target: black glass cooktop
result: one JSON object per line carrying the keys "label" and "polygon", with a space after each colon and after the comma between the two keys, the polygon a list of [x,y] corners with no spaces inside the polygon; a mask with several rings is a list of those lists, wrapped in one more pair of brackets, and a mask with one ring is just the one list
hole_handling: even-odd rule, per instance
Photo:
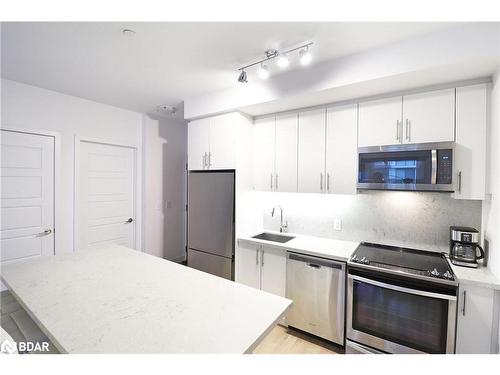
{"label": "black glass cooktop", "polygon": [[350,263],[369,266],[382,269],[413,275],[455,281],[455,277],[444,255],[444,254],[426,251],[362,242],[354,252],[350,259]]}

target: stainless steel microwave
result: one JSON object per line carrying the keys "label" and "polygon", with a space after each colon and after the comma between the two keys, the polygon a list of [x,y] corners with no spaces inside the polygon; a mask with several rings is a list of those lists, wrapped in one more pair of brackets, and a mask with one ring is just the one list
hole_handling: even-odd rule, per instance
{"label": "stainless steel microwave", "polygon": [[405,144],[399,145],[362,147],[358,148],[358,189],[397,190],[454,192],[453,174],[454,142],[441,142],[437,143]]}

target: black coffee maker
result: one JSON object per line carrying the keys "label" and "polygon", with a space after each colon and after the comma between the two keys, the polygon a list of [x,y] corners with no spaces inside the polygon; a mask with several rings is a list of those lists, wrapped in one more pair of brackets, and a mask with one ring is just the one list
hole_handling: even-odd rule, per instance
{"label": "black coffee maker", "polygon": [[[476,268],[478,267],[477,260],[485,258],[485,252],[479,244],[479,233],[476,229],[468,227],[462,227],[450,226],[450,260],[455,265]],[[479,255],[476,253],[479,249]]]}

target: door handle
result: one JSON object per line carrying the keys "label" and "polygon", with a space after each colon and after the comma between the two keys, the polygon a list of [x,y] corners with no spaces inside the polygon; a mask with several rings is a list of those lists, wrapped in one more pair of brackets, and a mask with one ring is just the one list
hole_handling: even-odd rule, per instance
{"label": "door handle", "polygon": [[462,315],[465,316],[466,310],[466,292],[464,289],[463,294],[463,300]]}
{"label": "door handle", "polygon": [[272,192],[273,188],[273,173],[271,173],[270,176],[270,189]]}
{"label": "door handle", "polygon": [[127,224],[131,223],[134,221],[132,220],[134,219],[130,218],[124,223]]}
{"label": "door handle", "polygon": [[312,268],[319,269],[321,268],[321,266],[316,264],[311,263],[307,263],[308,266]]}
{"label": "door handle", "polygon": [[264,264],[264,250],[261,250],[261,265],[263,268]]}
{"label": "door handle", "polygon": [[330,173],[327,173],[327,179],[326,184],[327,188],[327,192],[330,192]]}
{"label": "door handle", "polygon": [[38,236],[44,236],[48,235],[52,233],[52,229],[47,229],[42,232],[38,234],[40,235]]}
{"label": "door handle", "polygon": [[320,190],[322,193],[323,189],[323,174],[321,171],[320,176]]}
{"label": "door handle", "polygon": [[278,189],[278,174],[275,174],[275,187],[277,191]]}
{"label": "door handle", "polygon": [[258,261],[259,255],[259,249],[257,249],[256,252],[256,265],[260,264],[259,263],[259,259]]}
{"label": "door handle", "polygon": [[400,139],[399,129],[400,127],[400,122],[398,119],[396,122],[396,139],[399,143]]}
{"label": "door handle", "polygon": [[458,173],[458,191],[460,195],[461,193],[462,177],[462,173],[460,170]]}

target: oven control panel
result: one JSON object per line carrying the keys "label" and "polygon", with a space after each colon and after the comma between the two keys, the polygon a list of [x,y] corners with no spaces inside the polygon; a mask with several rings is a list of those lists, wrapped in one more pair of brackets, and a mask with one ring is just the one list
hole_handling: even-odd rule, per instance
{"label": "oven control panel", "polygon": [[451,149],[443,149],[441,150],[437,150],[437,173],[436,180],[437,184],[452,184],[453,164],[453,154]]}

